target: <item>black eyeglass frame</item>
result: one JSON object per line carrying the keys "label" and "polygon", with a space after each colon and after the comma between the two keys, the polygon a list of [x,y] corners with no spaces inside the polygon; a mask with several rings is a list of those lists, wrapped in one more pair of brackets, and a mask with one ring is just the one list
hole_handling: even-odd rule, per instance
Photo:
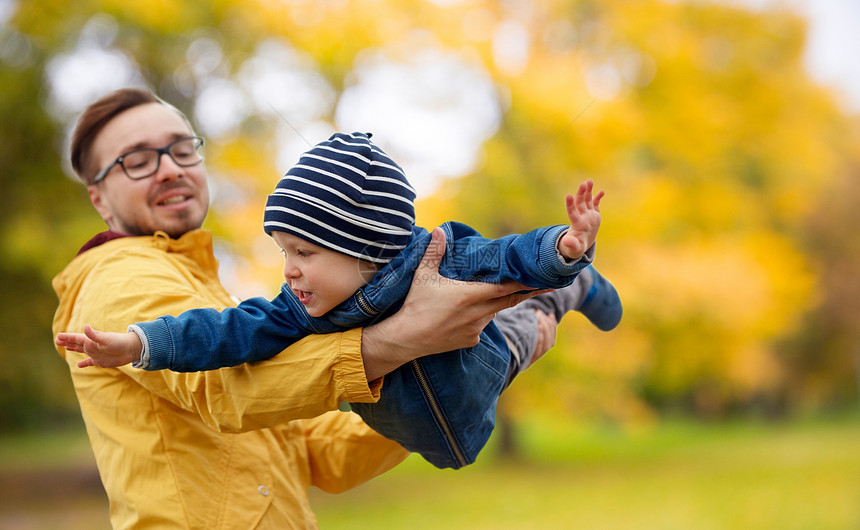
{"label": "black eyeglass frame", "polygon": [[[91,182],[91,186],[97,184],[106,178],[109,172],[115,165],[119,164],[125,174],[129,179],[136,180],[147,178],[155,174],[160,167],[160,162],[163,155],[166,154],[180,167],[190,167],[202,163],[204,159],[204,155],[201,151],[204,145],[204,138],[195,136],[189,136],[176,139],[165,147],[159,148],[143,148],[137,149],[127,152],[120,156],[113,162],[98,173]],[[133,177],[129,174],[124,164],[124,160],[128,156],[143,151],[154,151],[157,155],[155,167],[153,171],[145,175]],[[199,158],[191,163],[183,163],[177,160],[171,152],[171,148],[178,143],[182,142],[194,139],[195,143],[194,148]]]}

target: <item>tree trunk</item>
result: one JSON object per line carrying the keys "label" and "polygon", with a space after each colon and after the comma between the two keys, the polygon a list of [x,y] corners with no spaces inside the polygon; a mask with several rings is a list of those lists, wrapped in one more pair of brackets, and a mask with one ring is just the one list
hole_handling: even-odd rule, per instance
{"label": "tree trunk", "polygon": [[521,448],[517,440],[515,422],[507,411],[503,400],[500,400],[497,407],[495,434],[498,440],[498,444],[499,458],[507,460],[513,460],[518,459],[521,455]]}

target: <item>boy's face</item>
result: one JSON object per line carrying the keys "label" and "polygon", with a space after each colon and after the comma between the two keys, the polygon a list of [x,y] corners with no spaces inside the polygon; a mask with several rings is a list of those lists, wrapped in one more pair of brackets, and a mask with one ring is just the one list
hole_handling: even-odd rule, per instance
{"label": "boy's face", "polygon": [[370,280],[378,269],[374,264],[324,248],[284,232],[274,231],[272,237],[282,250],[285,259],[284,276],[286,282],[312,317],[320,317],[347,299]]}

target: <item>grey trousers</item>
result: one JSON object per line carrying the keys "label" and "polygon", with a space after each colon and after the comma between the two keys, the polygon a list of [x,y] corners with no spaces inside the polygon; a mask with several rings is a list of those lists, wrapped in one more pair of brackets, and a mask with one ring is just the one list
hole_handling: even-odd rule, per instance
{"label": "grey trousers", "polygon": [[554,315],[559,323],[567,312],[577,309],[581,306],[590,287],[592,280],[589,273],[585,272],[577,277],[573,284],[567,287],[539,295],[510,308],[500,311],[493,320],[511,345],[511,361],[505,383],[505,389],[517,375],[530,365],[538,339],[538,326],[535,311],[540,310],[547,314]]}

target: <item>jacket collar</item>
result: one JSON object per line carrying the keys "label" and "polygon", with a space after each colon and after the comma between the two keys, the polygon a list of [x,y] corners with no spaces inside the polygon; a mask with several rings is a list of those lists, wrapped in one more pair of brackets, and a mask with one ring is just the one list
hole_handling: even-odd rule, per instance
{"label": "jacket collar", "polygon": [[88,242],[84,244],[78,252],[77,255],[79,255],[90,249],[98,246],[108,241],[119,238],[128,237],[128,235],[109,230],[100,233],[91,238]]}
{"label": "jacket collar", "polygon": [[[109,230],[95,235],[86,243],[81,248],[75,256],[78,256],[91,249],[99,246],[111,240],[128,237],[134,237],[129,235]],[[164,244],[164,249],[168,246],[175,247],[174,249],[181,249],[188,245],[194,246],[200,241],[197,236],[193,236],[185,237],[186,234],[200,232],[204,231],[197,229],[188,232],[176,240],[169,237],[166,233],[159,231],[153,234],[160,239],[171,242],[168,244]]]}

